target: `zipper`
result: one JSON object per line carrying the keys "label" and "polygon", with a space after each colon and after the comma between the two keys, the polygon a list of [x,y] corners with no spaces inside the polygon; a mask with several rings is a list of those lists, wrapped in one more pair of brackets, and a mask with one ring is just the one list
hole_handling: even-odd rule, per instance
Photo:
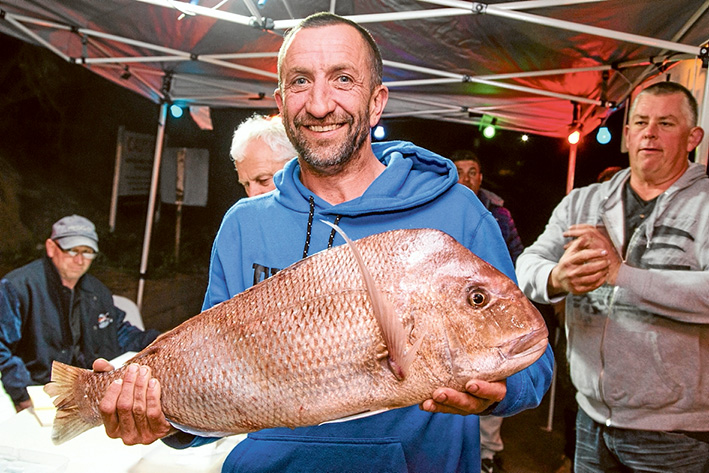
{"label": "zipper", "polygon": [[[616,301],[619,288],[614,285],[610,298],[608,310],[608,314],[605,319],[600,342],[600,361],[601,367],[599,373],[599,388],[601,401],[608,410],[608,417],[604,424],[609,427],[612,426],[612,408],[606,400],[604,394],[605,361],[604,352],[605,339],[610,321],[610,315],[614,312],[614,308]],[[629,249],[633,246],[633,242],[637,239],[638,232],[642,226],[641,224],[635,231],[631,237],[625,252],[617,251],[621,256],[622,263],[626,262]],[[605,230],[616,250],[622,248],[614,238],[613,234],[609,230]],[[601,213],[601,218],[602,222],[606,229],[611,229],[605,213]]]}

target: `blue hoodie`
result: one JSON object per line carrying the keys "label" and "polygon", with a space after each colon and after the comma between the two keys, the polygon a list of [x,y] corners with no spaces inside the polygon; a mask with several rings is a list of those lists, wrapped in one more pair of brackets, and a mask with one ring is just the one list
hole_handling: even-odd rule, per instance
{"label": "blue hoodie", "polygon": [[[457,184],[457,170],[450,161],[407,142],[372,143],[373,152],[387,166],[361,197],[333,206],[309,191],[299,180],[300,166],[294,158],[275,177],[276,191],[239,201],[226,214],[213,246],[209,282],[203,309],[225,301],[263,279],[301,259],[306,245],[308,255],[326,249],[333,230],[319,220],[336,221],[352,240],[393,229],[414,228],[437,228],[451,235],[476,254],[514,280],[515,272],[497,222],[469,189]],[[224,463],[222,472],[345,472],[480,472],[478,417],[427,413],[413,406],[349,422],[293,429],[284,428],[268,429],[253,433],[235,447]],[[496,415],[510,415],[539,404],[550,383],[552,371],[552,355],[550,349],[531,367],[507,379],[507,397],[492,411]],[[344,244],[342,238],[336,234],[333,245]],[[205,443],[206,439],[196,438],[190,445]]]}

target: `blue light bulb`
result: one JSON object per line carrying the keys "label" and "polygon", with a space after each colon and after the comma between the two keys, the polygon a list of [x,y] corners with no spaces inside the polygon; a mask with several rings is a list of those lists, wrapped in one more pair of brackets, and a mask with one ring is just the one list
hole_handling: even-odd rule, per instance
{"label": "blue light bulb", "polygon": [[601,126],[598,130],[596,137],[598,143],[603,144],[608,144],[611,140],[611,134],[609,130],[606,126]]}
{"label": "blue light bulb", "polygon": [[171,114],[174,118],[180,118],[183,114],[183,109],[177,105],[173,104],[170,106],[170,110]]}

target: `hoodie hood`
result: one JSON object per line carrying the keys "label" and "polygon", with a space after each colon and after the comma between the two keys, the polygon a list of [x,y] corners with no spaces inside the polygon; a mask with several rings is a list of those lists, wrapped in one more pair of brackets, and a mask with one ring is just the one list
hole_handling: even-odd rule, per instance
{"label": "hoodie hood", "polygon": [[312,196],[317,213],[353,217],[358,215],[406,210],[429,202],[455,185],[458,179],[456,168],[450,160],[406,141],[372,142],[372,148],[375,156],[387,167],[372,183],[360,197],[333,206],[317,196],[304,186],[300,179],[300,166],[297,159],[290,160],[281,172],[273,176],[276,187],[275,198],[280,204],[294,211],[306,214],[309,212],[309,201]]}

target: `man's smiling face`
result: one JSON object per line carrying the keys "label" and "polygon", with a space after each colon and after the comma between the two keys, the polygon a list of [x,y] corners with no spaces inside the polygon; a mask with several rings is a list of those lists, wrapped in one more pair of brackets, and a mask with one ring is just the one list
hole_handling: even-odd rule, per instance
{"label": "man's smiling face", "polygon": [[347,163],[368,141],[370,129],[379,117],[372,117],[370,103],[375,97],[371,86],[369,50],[364,40],[356,30],[348,25],[337,24],[315,28],[306,28],[297,32],[288,46],[281,65],[280,78],[281,87],[275,94],[289,138],[302,158],[315,169],[327,173]]}

